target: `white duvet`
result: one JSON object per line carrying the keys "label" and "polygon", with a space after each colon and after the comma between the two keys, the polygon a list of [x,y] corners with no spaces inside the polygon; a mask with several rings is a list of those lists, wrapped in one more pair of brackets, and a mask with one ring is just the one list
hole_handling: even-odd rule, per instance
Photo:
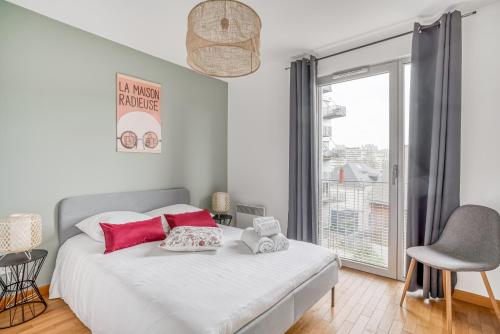
{"label": "white duvet", "polygon": [[128,333],[173,333],[177,334],[220,333],[233,333],[264,312],[305,281],[335,260],[334,254],[326,248],[291,240],[288,251],[254,255],[240,240],[241,229],[221,226],[224,230],[224,247],[216,251],[190,253],[186,252],[171,252],[158,248],[159,242],[147,243],[104,255],[104,244],[94,241],[84,234],[80,234],[66,241],[60,248],[50,288],[50,298],[63,298],[84,324],[97,334]]}

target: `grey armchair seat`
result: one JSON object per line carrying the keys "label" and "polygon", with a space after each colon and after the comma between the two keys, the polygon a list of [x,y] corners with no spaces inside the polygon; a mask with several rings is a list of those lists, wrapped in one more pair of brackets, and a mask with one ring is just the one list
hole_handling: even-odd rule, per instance
{"label": "grey armchair seat", "polygon": [[415,265],[417,261],[434,268],[443,271],[443,285],[445,293],[448,332],[451,333],[452,318],[451,301],[451,272],[460,272],[469,271],[480,272],[497,317],[500,322],[500,311],[485,272],[496,269],[500,264],[500,215],[494,210],[483,206],[473,205],[465,205],[456,209],[451,215],[439,240],[432,245],[407,248],[407,255],[412,258],[407,275],[400,304],[403,304],[411,279]]}
{"label": "grey armchair seat", "polygon": [[465,205],[458,208],[452,213],[440,238],[437,242],[429,246],[412,247],[407,249],[407,255],[422,263],[437,269],[455,271],[453,272],[474,271],[488,271],[496,269],[500,264],[500,215],[494,210],[483,206],[473,205]]}
{"label": "grey armchair seat", "polygon": [[435,245],[428,246],[412,247],[407,250],[407,255],[415,259],[419,262],[440,270],[449,270],[455,272],[473,271],[474,272],[495,270],[496,266],[492,266],[492,262],[476,261],[471,260],[472,256],[468,256],[468,254],[460,254],[455,250],[444,247],[434,244]]}

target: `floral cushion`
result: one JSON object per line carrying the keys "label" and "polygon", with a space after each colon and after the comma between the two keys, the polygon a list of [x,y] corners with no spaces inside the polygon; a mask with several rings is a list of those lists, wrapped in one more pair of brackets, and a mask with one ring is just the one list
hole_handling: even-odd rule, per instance
{"label": "floral cushion", "polygon": [[217,227],[203,227],[183,226],[179,226],[172,229],[167,237],[160,245],[161,248],[172,251],[196,251],[215,250],[222,247],[222,240],[223,232],[221,228]]}

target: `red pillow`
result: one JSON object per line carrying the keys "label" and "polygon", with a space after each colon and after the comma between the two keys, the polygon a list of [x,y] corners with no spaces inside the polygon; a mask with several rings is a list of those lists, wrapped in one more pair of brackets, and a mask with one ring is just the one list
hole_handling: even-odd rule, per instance
{"label": "red pillow", "polygon": [[185,226],[208,227],[219,227],[212,218],[210,212],[205,209],[205,210],[193,212],[178,214],[172,215],[174,214],[166,214],[164,215],[170,228],[172,229],[179,226]]}
{"label": "red pillow", "polygon": [[161,219],[161,217],[157,217],[147,220],[122,224],[99,223],[104,233],[105,245],[105,254],[121,249],[131,247],[143,243],[162,240],[166,238]]}

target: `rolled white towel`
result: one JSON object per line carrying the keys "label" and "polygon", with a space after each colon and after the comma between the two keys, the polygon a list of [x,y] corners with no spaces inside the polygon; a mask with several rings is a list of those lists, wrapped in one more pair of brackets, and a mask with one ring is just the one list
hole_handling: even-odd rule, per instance
{"label": "rolled white towel", "polygon": [[254,219],[253,224],[253,226],[255,230],[260,237],[275,235],[276,234],[281,233],[280,222],[272,217],[264,217],[262,218]]}
{"label": "rolled white towel", "polygon": [[289,240],[281,233],[279,233],[269,237],[274,243],[274,251],[283,251],[288,249],[289,247]]}
{"label": "rolled white towel", "polygon": [[242,232],[241,239],[251,250],[254,254],[257,253],[265,253],[272,252],[275,246],[273,241],[267,237],[259,237],[256,231],[251,226]]}

